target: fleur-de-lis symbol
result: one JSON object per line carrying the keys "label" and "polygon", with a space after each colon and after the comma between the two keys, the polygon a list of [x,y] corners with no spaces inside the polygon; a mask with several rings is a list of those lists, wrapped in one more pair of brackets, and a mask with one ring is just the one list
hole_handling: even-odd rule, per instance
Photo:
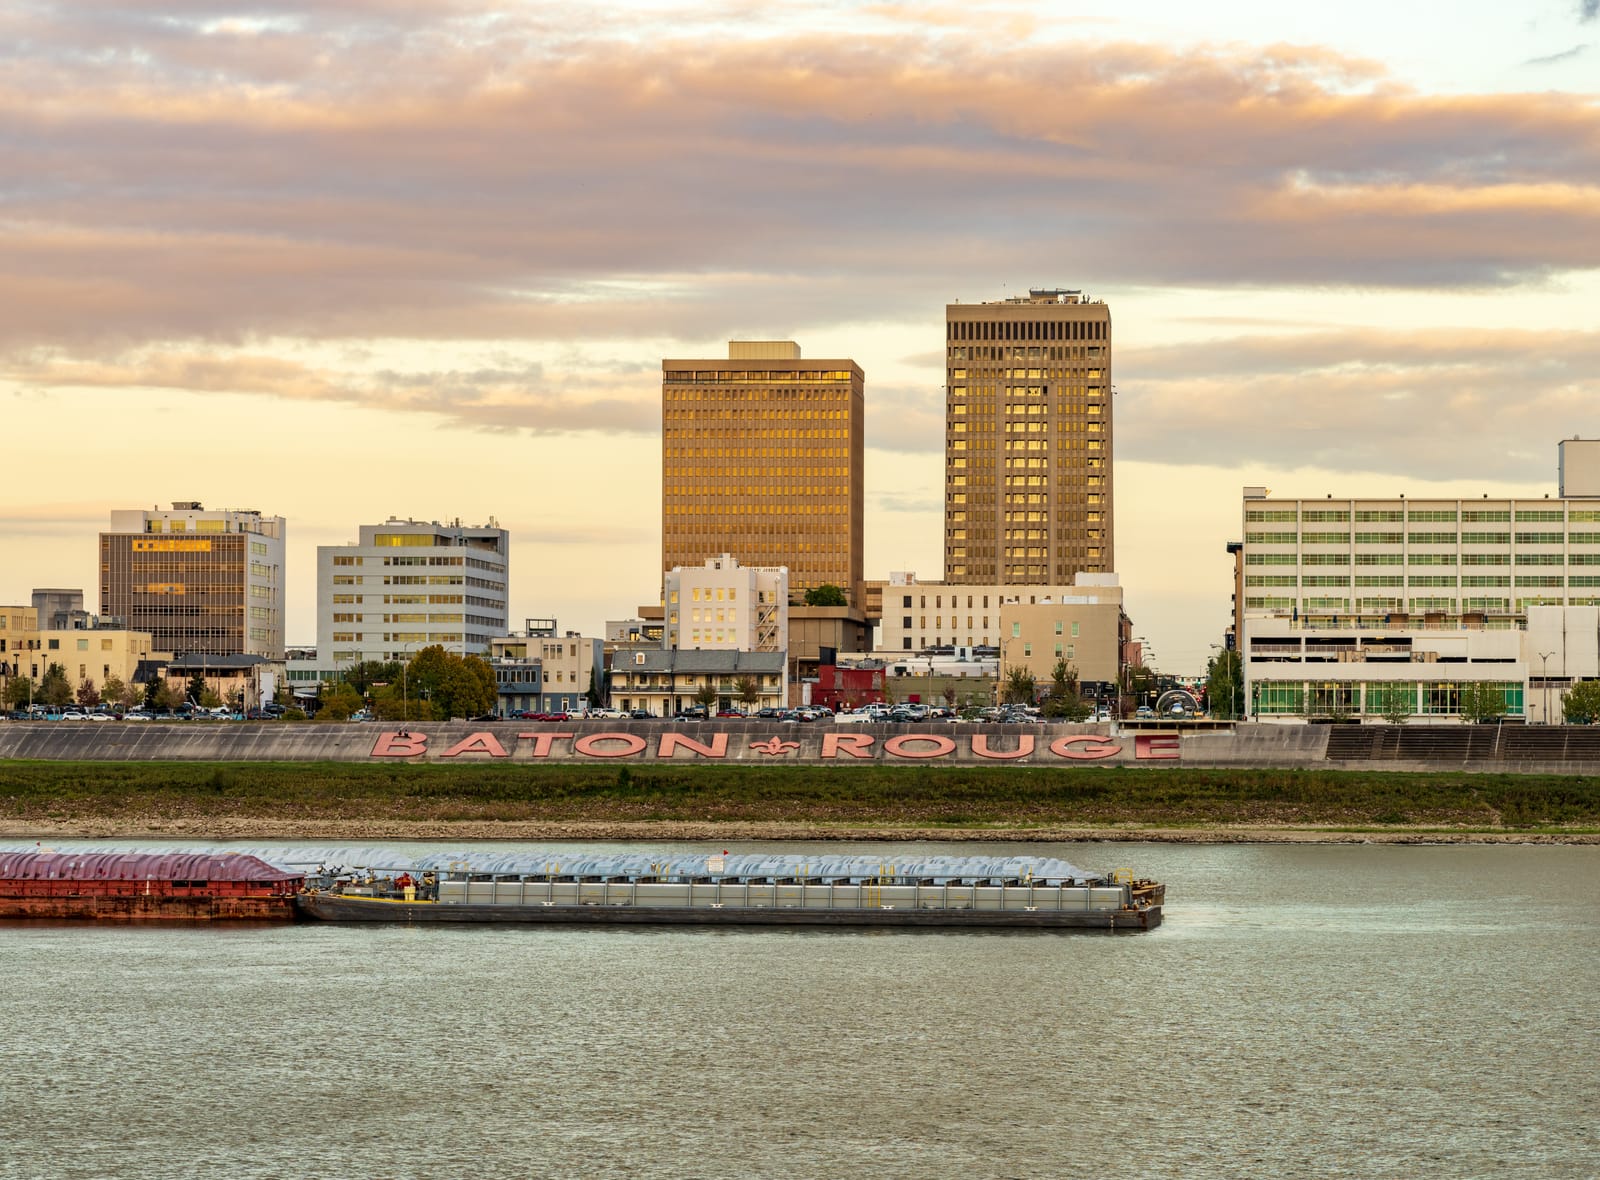
{"label": "fleur-de-lis symbol", "polygon": [[800,749],[800,743],[791,741],[784,741],[776,737],[774,737],[765,742],[755,741],[750,742],[751,747],[757,751],[766,755],[773,756]]}

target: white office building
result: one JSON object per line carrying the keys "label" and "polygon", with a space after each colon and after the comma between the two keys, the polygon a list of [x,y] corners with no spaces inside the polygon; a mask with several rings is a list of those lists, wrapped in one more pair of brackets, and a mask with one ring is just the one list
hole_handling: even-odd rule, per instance
{"label": "white office building", "polygon": [[494,640],[508,633],[509,534],[492,520],[480,527],[392,518],[381,524],[359,526],[359,540],[353,544],[317,547],[317,634],[319,667],[342,669],[363,661],[407,660],[426,647],[438,645],[455,655],[489,655]]}
{"label": "white office building", "polygon": [[1274,498],[1261,488],[1245,488],[1242,502],[1243,543],[1230,547],[1236,558],[1236,627],[1243,656],[1246,711],[1258,720],[1342,717],[1370,719],[1402,713],[1426,721],[1457,721],[1469,686],[1488,685],[1499,695],[1506,718],[1560,721],[1560,696],[1574,679],[1590,676],[1600,598],[1600,498],[1476,499]]}
{"label": "white office building", "polygon": [[663,596],[665,649],[787,652],[789,615],[788,570],[784,567],[752,567],[742,565],[729,554],[723,554],[699,566],[675,567],[664,576]]}

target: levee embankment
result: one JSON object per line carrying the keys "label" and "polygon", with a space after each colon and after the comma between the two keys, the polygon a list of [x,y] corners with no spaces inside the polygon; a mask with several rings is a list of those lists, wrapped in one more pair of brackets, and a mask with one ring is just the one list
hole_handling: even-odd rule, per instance
{"label": "levee embankment", "polygon": [[1600,727],[1280,725],[1266,724],[1202,727],[1183,725],[879,725],[617,722],[580,722],[417,723],[406,729],[384,724],[175,722],[154,723],[10,722],[0,724],[0,759],[72,762],[316,762],[396,764],[672,764],[1004,766],[1118,766],[1154,770],[1185,768],[1335,768],[1422,772],[1448,770],[1535,774],[1592,774],[1600,772]]}

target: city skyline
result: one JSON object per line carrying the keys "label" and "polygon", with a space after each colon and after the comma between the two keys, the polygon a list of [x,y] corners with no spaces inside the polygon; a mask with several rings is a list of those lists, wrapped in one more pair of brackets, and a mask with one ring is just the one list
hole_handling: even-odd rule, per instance
{"label": "city skyline", "polygon": [[537,9],[472,3],[389,12],[338,2],[268,15],[208,8],[31,9],[0,18],[10,46],[0,112],[11,158],[0,237],[0,393],[10,485],[0,523],[0,602],[26,602],[35,586],[78,586],[97,610],[96,538],[112,512],[186,500],[286,517],[289,643],[313,639],[316,546],[352,542],[362,520],[496,518],[512,535],[512,627],[535,615],[593,635],[660,588],[660,358],[718,356],[732,338],[801,340],[809,357],[851,357],[865,370],[865,577],[943,572],[944,307],[1063,286],[1106,300],[1116,315],[1117,567],[1135,625],[1164,669],[1196,673],[1227,625],[1240,487],[1260,484],[1283,496],[1534,496],[1555,492],[1555,441],[1598,434],[1600,250],[1595,85],[1600,20],[1590,0],[1308,10],[1241,2],[1194,8],[1159,0],[1126,18],[1110,3],[919,9],[834,3],[790,14],[736,6]]}

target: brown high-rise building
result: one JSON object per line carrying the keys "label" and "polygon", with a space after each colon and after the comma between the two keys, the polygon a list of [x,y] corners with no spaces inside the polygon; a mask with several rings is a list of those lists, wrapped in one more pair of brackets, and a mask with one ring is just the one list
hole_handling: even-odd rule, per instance
{"label": "brown high-rise building", "polygon": [[730,342],[728,360],[663,360],[663,570],[696,566],[727,553],[746,566],[787,566],[791,593],[830,583],[841,588],[852,606],[860,607],[863,573],[864,374],[851,359],[804,360],[793,342]]}
{"label": "brown high-rise building", "polygon": [[1078,572],[1102,573],[1114,571],[1112,445],[1111,325],[1108,306],[1069,290],[1038,290],[999,302],[947,305],[945,580],[953,584],[1070,585]]}
{"label": "brown high-rise building", "polygon": [[110,530],[99,535],[101,614],[124,619],[126,628],[151,634],[153,649],[181,655],[257,655],[282,660],[284,651],[285,520],[252,510],[207,512],[199,502],[174,502],[170,511],[113,510]]}

